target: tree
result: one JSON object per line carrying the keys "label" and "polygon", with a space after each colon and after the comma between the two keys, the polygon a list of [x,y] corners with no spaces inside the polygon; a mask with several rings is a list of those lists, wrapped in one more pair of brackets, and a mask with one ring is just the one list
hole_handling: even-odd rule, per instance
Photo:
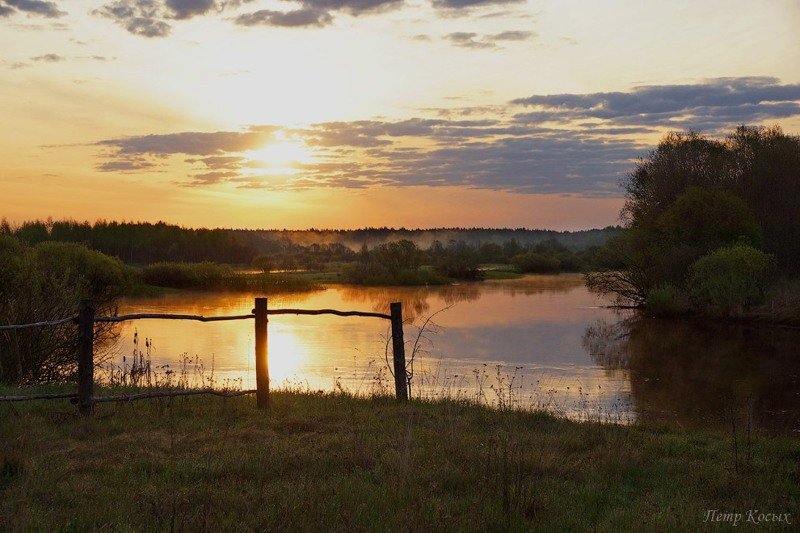
{"label": "tree", "polygon": [[621,215],[627,223],[623,235],[608,241],[604,251],[608,264],[619,265],[586,276],[589,286],[603,292],[614,293],[624,301],[642,305],[653,288],[668,286],[684,291],[691,266],[701,257],[717,249],[742,244],[759,247],[775,257],[779,270],[785,274],[800,274],[800,204],[795,199],[800,196],[800,137],[784,135],[779,128],[750,128],[742,126],[723,140],[705,138],[695,133],[673,133],[666,136],[652,152],[637,165],[624,182],[627,199]]}

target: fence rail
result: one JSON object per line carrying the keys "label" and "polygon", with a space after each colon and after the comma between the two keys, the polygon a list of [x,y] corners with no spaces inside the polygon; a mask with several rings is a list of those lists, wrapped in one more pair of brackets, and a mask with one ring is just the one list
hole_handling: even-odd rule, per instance
{"label": "fence rail", "polygon": [[71,322],[77,322],[78,316],[74,316],[58,320],[40,322],[18,325],[4,325],[0,326],[0,330],[16,330],[36,328],[43,327],[51,327],[60,325]]}
{"label": "fence rail", "polygon": [[[0,402],[11,402],[42,399],[68,399],[77,404],[80,412],[85,415],[91,414],[96,403],[137,400],[161,397],[206,394],[228,397],[255,394],[258,407],[265,408],[269,405],[268,330],[269,315],[334,315],[344,317],[354,316],[386,319],[391,322],[391,331],[396,399],[403,401],[408,400],[408,386],[403,335],[402,305],[398,302],[390,303],[390,314],[356,311],[343,311],[332,309],[268,309],[268,298],[256,298],[252,314],[205,317],[201,315],[149,313],[96,317],[92,300],[82,300],[78,315],[58,320],[16,325],[0,325],[0,330],[19,330],[42,327],[53,327],[76,321],[78,328],[78,390],[74,393],[35,394],[24,396],[0,396]],[[94,365],[93,348],[95,323],[115,323],[143,319],[189,320],[207,322],[255,319],[255,347],[256,389],[243,391],[216,391],[212,389],[160,391],[154,391],[130,395],[99,397],[94,397]]]}

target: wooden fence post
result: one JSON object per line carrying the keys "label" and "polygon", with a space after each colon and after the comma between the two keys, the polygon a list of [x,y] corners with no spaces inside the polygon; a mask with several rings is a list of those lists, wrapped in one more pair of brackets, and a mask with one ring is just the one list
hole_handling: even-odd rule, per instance
{"label": "wooden fence post", "polygon": [[255,315],[255,342],[257,405],[258,408],[267,408],[269,403],[269,379],[268,356],[268,298],[256,298],[254,311]]}
{"label": "wooden fence post", "polygon": [[393,353],[393,360],[396,394],[397,399],[403,401],[408,401],[408,386],[406,370],[405,350],[403,334],[402,303],[398,302],[390,303],[391,319],[391,329]]}
{"label": "wooden fence post", "polygon": [[91,414],[94,406],[93,395],[93,356],[94,322],[95,311],[92,299],[83,299],[81,303],[78,318],[78,339],[79,343],[78,358],[78,407],[81,414],[87,416]]}

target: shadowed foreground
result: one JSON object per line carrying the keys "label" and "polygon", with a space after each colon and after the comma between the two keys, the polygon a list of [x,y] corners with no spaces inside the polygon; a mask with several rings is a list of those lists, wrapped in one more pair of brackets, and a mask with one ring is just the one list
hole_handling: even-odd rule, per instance
{"label": "shadowed foreground", "polygon": [[694,529],[712,525],[705,522],[709,508],[736,514],[757,508],[761,513],[790,514],[791,524],[761,524],[792,528],[800,517],[800,440],[752,434],[750,446],[741,427],[737,428],[736,454],[733,433],[685,432],[571,422],[536,413],[504,412],[450,402],[398,404],[389,399],[355,399],[345,394],[274,393],[270,412],[257,411],[253,398],[190,397],[98,406],[94,419],[80,419],[66,401],[0,404],[0,530],[106,529],[115,530],[377,530],[616,529]]}

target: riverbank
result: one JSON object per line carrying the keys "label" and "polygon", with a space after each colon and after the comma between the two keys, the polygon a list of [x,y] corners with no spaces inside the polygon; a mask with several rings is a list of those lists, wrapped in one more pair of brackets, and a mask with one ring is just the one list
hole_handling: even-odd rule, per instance
{"label": "riverbank", "polygon": [[357,399],[347,395],[277,392],[268,411],[256,410],[253,398],[190,397],[98,406],[94,418],[81,419],[66,401],[0,404],[0,530],[172,529],[183,530],[515,530],[694,530],[709,526],[709,510],[745,514],[752,509],[789,518],[793,527],[800,515],[800,443],[796,438],[768,437],[759,433],[701,431],[683,431],[571,422],[540,413],[494,410],[457,402],[413,402],[404,405],[387,398]]}

